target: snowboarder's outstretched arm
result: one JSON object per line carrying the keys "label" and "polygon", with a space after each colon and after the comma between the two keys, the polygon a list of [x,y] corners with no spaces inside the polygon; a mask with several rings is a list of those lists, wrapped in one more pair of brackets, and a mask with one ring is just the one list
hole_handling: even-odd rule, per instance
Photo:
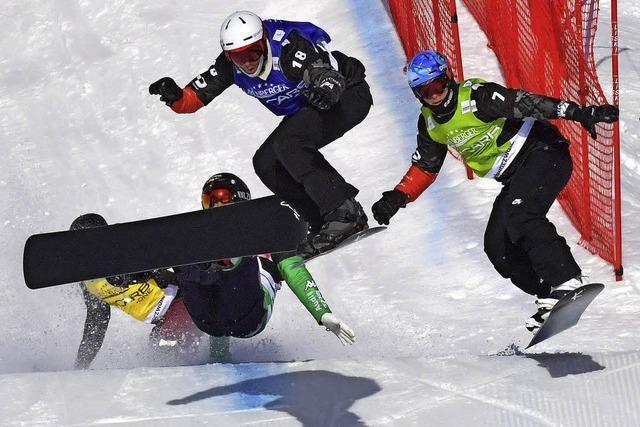
{"label": "snowboarder's outstretched arm", "polygon": [[343,345],[354,344],[355,336],[351,328],[338,318],[330,309],[311,275],[304,264],[301,264],[302,258],[291,254],[275,254],[274,258],[283,279],[296,296],[318,323],[320,325],[324,326],[338,337]]}
{"label": "snowboarder's outstretched arm", "polygon": [[383,192],[382,198],[372,205],[373,218],[380,224],[388,225],[390,220],[397,212],[401,208],[405,207],[407,203],[414,201],[434,182],[441,168],[447,153],[446,145],[437,143],[430,138],[427,131],[423,116],[421,113],[418,118],[417,147],[412,157],[412,164],[399,183],[392,190]]}
{"label": "snowboarder's outstretched arm", "polygon": [[82,282],[80,285],[87,311],[82,340],[76,357],[75,368],[80,369],[87,369],[91,364],[102,346],[110,319],[111,305],[120,309],[137,320],[155,323],[164,315],[164,310],[158,310],[164,300],[163,308],[168,307],[173,298],[167,300],[164,289],[175,283],[175,274],[167,270],[153,270],[138,273],[117,275],[102,279],[98,279]]}
{"label": "snowboarder's outstretched arm", "polygon": [[607,104],[596,106],[583,106],[571,101],[567,101],[531,93],[521,89],[506,88],[496,83],[487,82],[483,84],[473,91],[472,96],[477,110],[474,114],[485,121],[490,121],[500,117],[511,119],[520,119],[528,117],[539,119],[565,119],[579,122],[590,134],[595,140],[596,136],[595,125],[600,122],[612,123],[618,120],[618,108]]}
{"label": "snowboarder's outstretched arm", "polygon": [[84,325],[82,340],[78,349],[76,359],[74,365],[74,369],[88,369],[102,346],[110,318],[110,306],[99,298],[89,292],[84,284],[80,283],[84,301],[87,309],[87,313]]}
{"label": "snowboarder's outstretched arm", "polygon": [[233,68],[232,64],[222,52],[217,58],[214,64],[210,66],[208,70],[195,77],[189,84],[182,88],[170,77],[164,77],[153,83],[149,87],[149,93],[153,95],[160,95],[160,100],[165,103],[173,110],[177,113],[192,113],[207,105],[216,97],[233,84]]}

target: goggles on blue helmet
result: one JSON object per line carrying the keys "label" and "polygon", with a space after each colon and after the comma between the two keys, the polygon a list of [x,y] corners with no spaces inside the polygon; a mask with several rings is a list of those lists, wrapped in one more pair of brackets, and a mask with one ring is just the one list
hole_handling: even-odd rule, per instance
{"label": "goggles on blue helmet", "polygon": [[408,84],[412,89],[416,97],[427,99],[433,96],[441,93],[446,89],[449,79],[447,62],[445,57],[437,51],[429,50],[425,50],[417,53],[410,61],[407,66],[407,72]]}
{"label": "goggles on blue helmet", "polygon": [[427,100],[432,97],[443,93],[447,87],[449,80],[448,76],[444,75],[446,76],[441,76],[413,88],[413,91],[416,97],[418,97]]}

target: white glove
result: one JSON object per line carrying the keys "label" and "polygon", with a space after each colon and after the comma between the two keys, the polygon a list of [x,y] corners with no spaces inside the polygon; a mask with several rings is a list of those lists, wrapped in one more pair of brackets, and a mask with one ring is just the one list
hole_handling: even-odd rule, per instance
{"label": "white glove", "polygon": [[355,336],[353,332],[350,327],[343,322],[336,316],[332,313],[326,313],[322,315],[321,320],[322,325],[326,327],[327,331],[331,331],[339,338],[343,345],[348,345],[353,344],[355,340]]}

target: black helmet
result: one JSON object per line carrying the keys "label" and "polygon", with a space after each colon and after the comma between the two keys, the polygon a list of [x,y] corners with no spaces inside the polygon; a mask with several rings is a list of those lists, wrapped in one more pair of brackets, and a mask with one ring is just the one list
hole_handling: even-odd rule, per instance
{"label": "black helmet", "polygon": [[230,203],[250,200],[251,196],[250,192],[246,184],[239,178],[235,175],[230,173],[220,173],[214,175],[207,180],[202,189],[201,198],[202,207],[205,209],[212,207],[215,203]]}
{"label": "black helmet", "polygon": [[89,213],[80,216],[73,221],[70,227],[70,230],[74,230],[90,228],[104,226],[108,225],[105,219],[101,215],[93,213]]}

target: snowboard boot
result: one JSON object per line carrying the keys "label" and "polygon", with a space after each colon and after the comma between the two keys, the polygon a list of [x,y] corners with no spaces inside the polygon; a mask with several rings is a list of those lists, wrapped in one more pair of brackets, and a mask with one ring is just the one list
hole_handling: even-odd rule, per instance
{"label": "snowboard boot", "polygon": [[307,235],[303,241],[298,244],[296,251],[296,255],[300,256],[304,259],[307,259],[318,254],[320,252],[313,246],[313,240],[316,234],[309,226],[309,231]]}
{"label": "snowboard boot", "polygon": [[318,233],[312,239],[312,245],[318,253],[322,253],[334,248],[350,236],[364,230],[368,229],[367,217],[361,205],[353,198],[349,198],[338,207],[324,216],[324,224]]}
{"label": "snowboard boot", "polygon": [[584,285],[582,281],[582,276],[578,276],[574,278],[557,286],[551,286],[551,292],[549,297],[558,300],[560,299],[570,292]]}
{"label": "snowboard boot", "polygon": [[305,238],[298,246],[296,250],[296,254],[306,259],[318,254],[318,251],[314,248],[313,243],[313,239],[315,235],[319,233],[323,225],[323,221],[321,215],[319,214],[310,218],[304,218],[308,225],[308,229],[307,234]]}
{"label": "snowboard boot", "polygon": [[536,334],[544,322],[548,317],[551,310],[555,304],[559,300],[550,298],[540,298],[535,301],[537,307],[537,311],[529,318],[525,322],[525,326],[527,330],[534,334]]}
{"label": "snowboard boot", "polygon": [[572,279],[559,285],[551,287],[551,292],[547,298],[538,298],[536,301],[538,308],[536,313],[526,320],[525,327],[534,334],[538,331],[544,322],[548,317],[550,312],[558,301],[568,293],[581,286],[583,286],[580,276]]}

